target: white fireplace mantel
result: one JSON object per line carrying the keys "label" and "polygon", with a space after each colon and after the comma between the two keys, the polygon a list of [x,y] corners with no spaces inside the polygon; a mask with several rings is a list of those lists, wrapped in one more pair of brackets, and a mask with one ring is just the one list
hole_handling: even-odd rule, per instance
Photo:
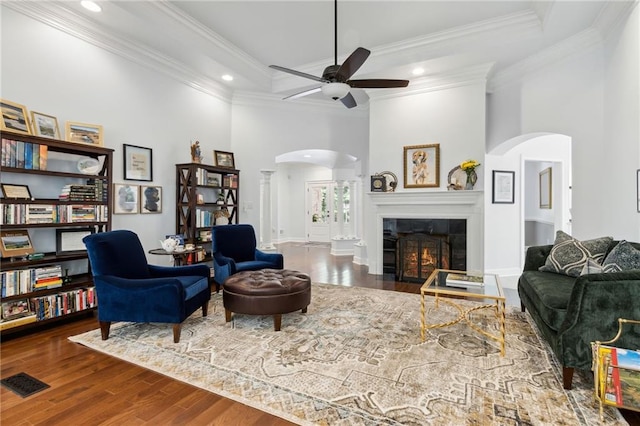
{"label": "white fireplace mantel", "polygon": [[484,191],[478,190],[462,191],[410,191],[375,193],[367,193],[369,213],[367,223],[367,237],[369,273],[378,275],[382,274],[383,222],[384,218],[431,219],[465,219],[467,224],[467,270],[483,271],[483,213]]}

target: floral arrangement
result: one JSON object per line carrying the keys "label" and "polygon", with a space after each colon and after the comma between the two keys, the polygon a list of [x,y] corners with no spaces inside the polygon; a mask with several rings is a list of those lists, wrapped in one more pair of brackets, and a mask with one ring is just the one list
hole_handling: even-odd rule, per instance
{"label": "floral arrangement", "polygon": [[466,160],[460,164],[460,168],[466,172],[468,174],[475,170],[475,169],[481,165],[480,163],[475,160]]}

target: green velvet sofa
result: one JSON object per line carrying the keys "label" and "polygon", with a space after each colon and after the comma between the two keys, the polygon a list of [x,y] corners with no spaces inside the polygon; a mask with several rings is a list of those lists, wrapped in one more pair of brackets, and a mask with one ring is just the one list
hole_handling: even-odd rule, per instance
{"label": "green velvet sofa", "polygon": [[[542,272],[537,269],[544,265],[553,245],[530,247],[527,252],[523,272],[518,281],[518,292],[523,312],[527,310],[543,337],[547,341],[563,369],[563,385],[565,389],[571,389],[574,369],[590,370],[592,362],[591,349],[591,341],[605,341],[614,338],[618,330],[618,318],[640,320],[640,270],[635,269],[621,272],[597,273],[583,275],[576,278],[552,272]],[[615,346],[633,349],[640,349],[640,326],[627,325]],[[630,243],[635,249],[640,249],[640,243]],[[609,252],[618,242],[614,241],[608,248]]]}

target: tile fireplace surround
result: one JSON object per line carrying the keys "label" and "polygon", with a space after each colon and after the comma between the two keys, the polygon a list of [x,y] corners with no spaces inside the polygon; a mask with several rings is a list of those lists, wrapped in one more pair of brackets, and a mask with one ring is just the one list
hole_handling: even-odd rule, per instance
{"label": "tile fireplace surround", "polygon": [[447,191],[415,192],[411,191],[376,193],[366,193],[368,204],[369,212],[365,214],[366,235],[374,236],[367,241],[367,248],[369,273],[379,275],[383,274],[383,219],[387,218],[416,219],[465,219],[467,223],[467,271],[480,271],[484,270],[483,247],[484,243],[483,230],[483,205],[484,195],[483,191],[473,190],[471,191]]}

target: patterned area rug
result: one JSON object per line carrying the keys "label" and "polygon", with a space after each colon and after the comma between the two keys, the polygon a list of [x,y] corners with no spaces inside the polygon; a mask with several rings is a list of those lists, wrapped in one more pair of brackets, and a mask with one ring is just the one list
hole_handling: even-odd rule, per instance
{"label": "patterned area rug", "polygon": [[[73,341],[303,425],[431,425],[595,425],[600,423],[589,376],[576,375],[573,391],[565,392],[562,388],[558,367],[553,364],[547,349],[522,313],[509,310],[506,323],[507,337],[505,357],[501,357],[497,342],[489,341],[463,324],[428,331],[425,344],[420,339],[420,295],[380,290],[313,284],[312,301],[306,314],[298,312],[283,315],[281,332],[274,332],[272,317],[236,315],[231,323],[225,323],[221,294],[213,295],[208,317],[202,319],[200,310],[184,322],[180,344],[173,344],[171,327],[164,324],[114,324],[108,341],[102,341],[98,330],[71,337]],[[455,310],[442,302],[437,310],[428,297],[427,314],[432,322],[448,321],[455,317]],[[494,333],[497,327],[489,309],[474,312],[474,321]],[[615,410],[605,409],[605,424],[626,424]]]}

